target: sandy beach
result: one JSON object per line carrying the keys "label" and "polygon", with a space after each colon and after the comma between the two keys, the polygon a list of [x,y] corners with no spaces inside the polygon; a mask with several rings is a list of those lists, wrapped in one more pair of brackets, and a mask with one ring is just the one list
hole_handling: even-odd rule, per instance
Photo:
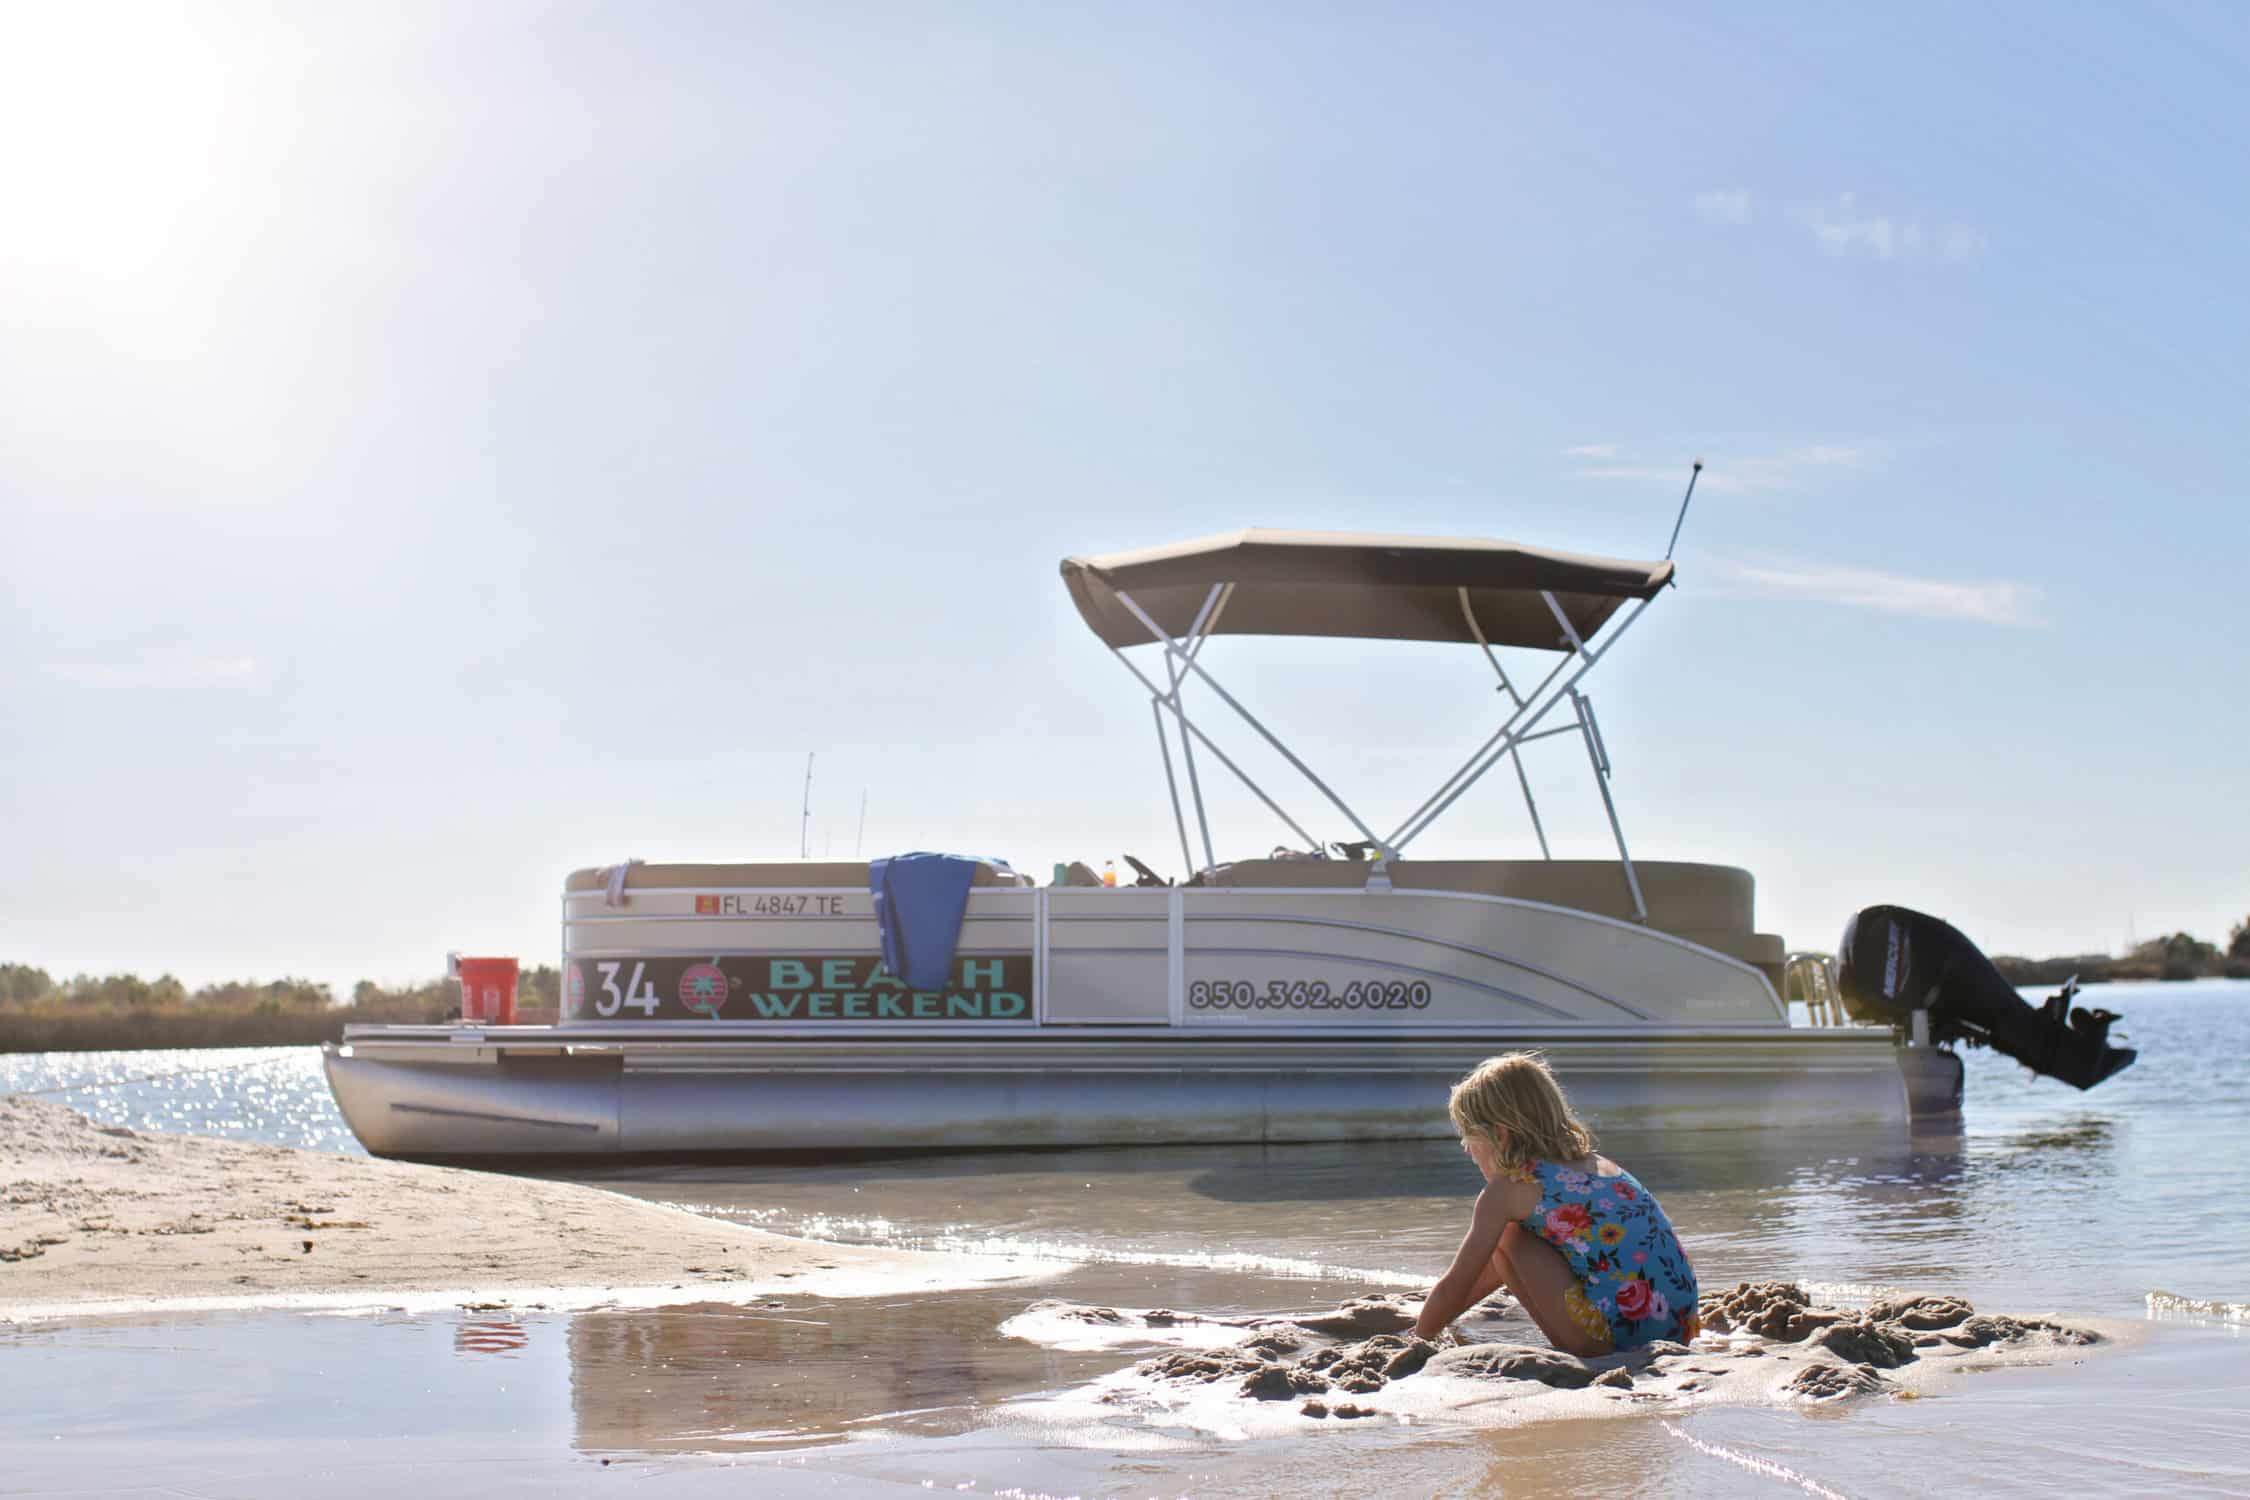
{"label": "sandy beach", "polygon": [[939,1289],[1038,1277],[1053,1268],[1029,1257],[945,1255],[810,1242],[731,1224],[581,1185],[100,1125],[66,1106],[23,1096],[0,1097],[0,1320],[240,1306],[417,1306],[476,1301],[569,1305],[740,1300],[780,1290],[826,1296]]}

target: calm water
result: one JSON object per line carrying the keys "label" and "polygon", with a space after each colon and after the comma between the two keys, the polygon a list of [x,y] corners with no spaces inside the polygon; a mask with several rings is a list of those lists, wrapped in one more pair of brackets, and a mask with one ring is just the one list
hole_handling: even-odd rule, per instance
{"label": "calm water", "polygon": [[[1083,1382],[1132,1356],[1061,1354],[998,1337],[996,1325],[1039,1294],[1121,1305],[1262,1311],[1317,1306],[1370,1284],[1425,1281],[1449,1259],[1477,1180],[1452,1145],[1123,1150],[804,1165],[631,1165],[571,1175],[746,1223],[862,1243],[1048,1250],[1080,1264],[1059,1286],[849,1305],[432,1319],[215,1318],[168,1326],[19,1332],[0,1344],[0,1383],[33,1394],[0,1423],[0,1491],[87,1474],[69,1451],[108,1423],[152,1442],[142,1481],[184,1461],[239,1476],[234,1493],[280,1493],[315,1469],[331,1491],[374,1490],[420,1464],[450,1493],[461,1463],[529,1488],[624,1463],[686,1488],[722,1482],[712,1463],[756,1463],[761,1485],[847,1494],[890,1483],[988,1493],[1480,1493],[1803,1490],[1897,1494],[1947,1486],[2030,1493],[2065,1484],[2111,1492],[2250,1493],[2250,1284],[2250,984],[2107,987],[2142,1061],[2089,1095],[2029,1076],[2009,1060],[1970,1053],[1967,1112],[1959,1131],[1889,1141],[1605,1135],[1605,1147],[1664,1197],[1708,1285],[1778,1274],[1859,1292],[1878,1286],[1953,1290],[1999,1310],[2120,1319],[2128,1337],[2088,1364],[1966,1377],[1944,1398],[1817,1414],[1751,1408],[1523,1431],[1355,1430],[1276,1444],[1041,1428],[1021,1398]],[[0,1088],[39,1089],[110,1122],[352,1150],[308,1051],[0,1057]],[[258,1396],[219,1397],[198,1371],[259,1369]],[[285,1431],[294,1457],[253,1463]]]}
{"label": "calm water", "polygon": [[57,1100],[108,1124],[365,1155],[343,1120],[327,1088],[316,1047],[259,1048],[24,1054],[0,1054],[0,1093],[26,1092]]}

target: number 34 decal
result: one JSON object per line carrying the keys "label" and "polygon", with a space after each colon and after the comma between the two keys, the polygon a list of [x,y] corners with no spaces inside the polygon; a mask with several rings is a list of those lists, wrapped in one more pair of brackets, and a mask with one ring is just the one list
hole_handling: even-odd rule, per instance
{"label": "number 34 decal", "polygon": [[624,964],[620,961],[601,961],[595,966],[600,975],[601,994],[595,999],[595,1010],[602,1017],[616,1016],[622,1008],[629,1006],[641,1011],[644,1017],[654,1017],[661,1006],[654,985],[645,978],[645,963],[635,961],[621,989],[619,977]]}

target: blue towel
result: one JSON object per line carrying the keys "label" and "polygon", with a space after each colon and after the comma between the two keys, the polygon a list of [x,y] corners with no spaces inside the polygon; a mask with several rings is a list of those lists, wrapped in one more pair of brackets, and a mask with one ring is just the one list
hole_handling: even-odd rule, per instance
{"label": "blue towel", "polygon": [[962,916],[979,860],[959,855],[917,852],[872,861],[869,868],[869,885],[880,933],[884,968],[915,991],[943,992],[950,987]]}

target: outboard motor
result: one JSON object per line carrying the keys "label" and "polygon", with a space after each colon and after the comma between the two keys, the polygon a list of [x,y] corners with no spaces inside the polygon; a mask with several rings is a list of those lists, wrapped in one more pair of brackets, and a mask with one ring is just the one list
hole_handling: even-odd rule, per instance
{"label": "outboard motor", "polygon": [[1874,906],[1858,912],[1847,925],[1837,956],[1838,986],[1847,1012],[1860,1021],[1907,1026],[1916,1010],[1927,1010],[1930,1041],[1964,1040],[1973,1045],[1988,1045],[2038,1072],[2086,1090],[2132,1064],[2137,1051],[2107,1045],[2108,1028],[2119,1016],[2102,1008],[2071,1008],[2077,989],[2074,979],[2040,1008],[2026,1003],[1995,967],[1961,932],[1939,918],[1893,906]]}

